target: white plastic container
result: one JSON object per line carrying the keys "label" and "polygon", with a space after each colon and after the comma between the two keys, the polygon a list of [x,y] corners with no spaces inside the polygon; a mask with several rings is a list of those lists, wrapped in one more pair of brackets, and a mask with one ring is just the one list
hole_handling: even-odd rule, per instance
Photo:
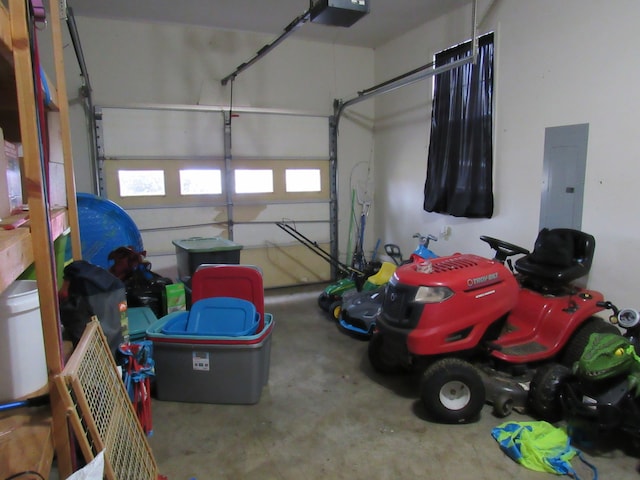
{"label": "white plastic container", "polygon": [[44,387],[48,380],[37,285],[36,280],[17,280],[0,294],[0,401],[11,401],[28,395]]}

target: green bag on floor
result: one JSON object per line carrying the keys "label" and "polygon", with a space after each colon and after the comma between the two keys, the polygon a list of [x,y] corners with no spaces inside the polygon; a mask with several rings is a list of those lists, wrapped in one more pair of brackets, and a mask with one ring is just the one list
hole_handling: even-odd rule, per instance
{"label": "green bag on floor", "polygon": [[[505,422],[492,430],[492,436],[499,444],[501,449],[510,457],[523,466],[535,471],[571,475],[575,478],[579,478],[569,462],[576,455],[580,456],[580,452],[570,445],[569,437],[564,430],[543,421],[536,421],[532,422]],[[580,457],[594,472],[594,479],[597,479],[597,469]]]}

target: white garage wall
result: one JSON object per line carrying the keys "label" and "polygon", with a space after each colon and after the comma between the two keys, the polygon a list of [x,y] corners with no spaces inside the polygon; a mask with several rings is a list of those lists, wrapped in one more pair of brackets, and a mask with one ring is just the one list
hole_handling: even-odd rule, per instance
{"label": "white garage wall", "polygon": [[[538,229],[545,127],[584,123],[590,124],[582,229],[596,236],[597,246],[588,286],[602,291],[608,299],[622,306],[639,306],[634,277],[640,266],[640,222],[637,212],[637,184],[640,179],[640,165],[636,118],[640,105],[640,92],[634,83],[640,72],[640,63],[635,60],[640,3],[634,0],[618,0],[614,2],[574,0],[517,0],[503,1],[497,0],[480,26],[480,33],[494,30],[496,34],[496,53],[494,175],[495,212],[493,219],[462,219],[423,211],[422,206],[429,137],[432,81],[427,81],[377,98],[375,135],[376,169],[376,223],[378,234],[388,240],[393,239],[408,251],[414,246],[410,236],[415,231],[439,233],[443,226],[450,226],[451,234],[432,246],[440,254],[465,251],[488,255],[491,251],[478,238],[482,233],[532,248]],[[431,61],[434,52],[469,39],[470,9],[462,9],[454,14],[422,26],[376,51],[376,82]]]}

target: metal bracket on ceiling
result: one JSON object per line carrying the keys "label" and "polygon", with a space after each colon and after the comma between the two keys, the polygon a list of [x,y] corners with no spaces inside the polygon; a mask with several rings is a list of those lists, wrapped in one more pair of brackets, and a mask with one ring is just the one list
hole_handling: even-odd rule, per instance
{"label": "metal bracket on ceiling", "polygon": [[308,10],[296,18],[286,26],[282,34],[273,41],[260,49],[251,59],[237,67],[235,71],[225,77],[220,81],[224,87],[230,80],[234,81],[236,76],[264,56],[303,24],[309,21],[326,25],[346,27],[350,27],[354,23],[369,12],[369,0],[351,0],[351,3],[343,2],[336,4],[327,0],[310,0]]}
{"label": "metal bracket on ceiling", "polygon": [[258,51],[254,57],[238,66],[235,71],[225,77],[221,80],[221,84],[224,86],[230,81],[234,81],[237,75],[252,65],[274,48],[298,28],[309,20],[311,15],[311,7],[306,12],[296,18],[284,29],[283,33],[272,42],[264,46]]}

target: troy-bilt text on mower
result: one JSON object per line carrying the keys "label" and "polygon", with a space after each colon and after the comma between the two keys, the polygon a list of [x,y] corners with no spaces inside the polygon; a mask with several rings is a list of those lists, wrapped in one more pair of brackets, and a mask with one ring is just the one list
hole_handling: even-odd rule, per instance
{"label": "troy-bilt text on mower", "polygon": [[[469,422],[477,418],[486,400],[493,403],[495,413],[504,416],[515,406],[526,406],[528,384],[536,368],[552,359],[570,366],[579,358],[591,333],[607,331],[616,328],[594,315],[603,310],[601,293],[575,286],[571,282],[589,273],[595,247],[595,239],[591,235],[572,229],[543,229],[538,236],[533,253],[521,247],[490,237],[481,237],[495,252],[494,258],[490,259],[471,254],[457,254],[402,266],[397,269],[386,290],[381,311],[376,322],[376,332],[370,340],[368,354],[371,363],[377,371],[389,373],[413,367],[424,367],[419,393],[428,415],[434,420],[447,423]],[[510,270],[513,255],[524,255],[515,262],[515,274]]]}

